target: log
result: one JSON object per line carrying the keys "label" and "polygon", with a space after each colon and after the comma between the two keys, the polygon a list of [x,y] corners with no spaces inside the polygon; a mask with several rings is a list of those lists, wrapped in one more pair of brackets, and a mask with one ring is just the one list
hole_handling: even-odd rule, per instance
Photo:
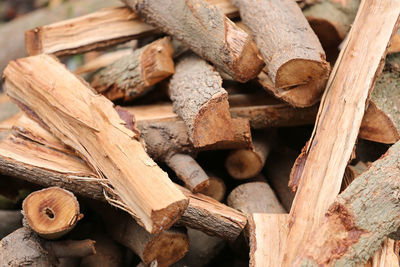
{"label": "log", "polygon": [[388,50],[388,53],[399,53],[400,51],[400,29],[399,29],[396,34],[392,37],[391,44]]}
{"label": "log", "polygon": [[209,186],[201,191],[200,193],[201,193],[214,199],[222,203],[225,196],[226,190],[226,186],[223,180],[220,178],[212,174],[208,174],[209,180]]}
{"label": "log", "polygon": [[368,267],[398,267],[399,265],[399,253],[395,251],[395,241],[388,238],[381,244],[381,249],[377,251],[373,257],[369,260],[365,266]]}
{"label": "log", "polygon": [[1,239],[19,228],[22,227],[22,222],[23,216],[20,210],[0,210],[0,239]]}
{"label": "log", "polygon": [[[97,175],[87,167],[87,165],[69,153],[61,152],[57,149],[58,146],[51,142],[47,143],[46,137],[42,134],[40,139],[38,133],[27,135],[23,138],[17,133],[25,129],[17,124],[15,128],[17,131],[7,139],[0,143],[0,173],[22,179],[37,184],[44,186],[52,186],[56,185],[60,187],[71,191],[82,196],[102,201],[106,201],[107,197],[103,192],[101,181]],[[183,215],[178,221],[179,224],[191,227],[212,235],[218,236],[227,240],[235,240],[244,228],[247,222],[246,217],[239,212],[211,198],[201,194],[194,194],[182,187],[178,187],[189,199],[189,204]],[[37,141],[33,141],[28,138],[33,135]],[[32,145],[38,146],[37,148]]]}
{"label": "log", "polygon": [[26,197],[22,204],[24,217],[26,220],[30,228],[41,237],[47,239],[56,239],[62,237],[73,229],[78,221],[83,218],[83,214],[80,213],[79,208],[79,204],[74,194],[58,187],[52,187],[33,192]]}
{"label": "log", "polygon": [[[381,69],[381,65],[386,54],[387,45],[393,32],[396,28],[400,10],[400,0],[378,2],[367,0],[362,2],[346,43],[340,54],[333,70],[321,103],[313,133],[310,140],[295,163],[291,175],[295,181],[300,179],[299,186],[290,212],[289,221],[290,227],[282,266],[290,266],[310,235],[319,225],[326,210],[339,192],[345,168],[351,156],[365,109],[368,96]],[[364,42],[374,35],[374,42]],[[380,27],[370,27],[370,22]],[[364,23],[367,16],[369,23]],[[322,162],[320,158],[327,158]]]}
{"label": "log", "polygon": [[174,1],[174,4],[166,5],[158,0],[147,1],[135,0],[123,0],[129,7],[148,23],[159,28],[162,31],[175,37],[191,48],[193,51],[205,59],[211,62],[221,71],[226,73],[237,81],[244,82],[256,77],[264,65],[264,63],[258,53],[257,47],[249,35],[238,27],[225,16],[216,8],[204,1],[200,0],[191,1],[190,3],[183,0]]}
{"label": "log", "polygon": [[[125,42],[130,40],[148,36],[158,32],[155,28],[143,22],[130,8],[124,7],[110,7],[116,6],[118,2],[114,0],[106,4],[96,3],[99,1],[91,0],[98,5],[90,9],[96,12],[79,17],[62,21],[56,18],[49,21],[44,20],[24,27],[24,30],[45,24],[52,23],[44,26],[31,29],[26,32],[26,49],[30,55],[35,55],[43,53],[48,54],[54,54],[59,56],[83,53],[95,49],[99,49]],[[228,17],[237,16],[237,10],[228,0],[207,0],[208,3],[214,6]],[[70,16],[61,15],[61,19],[81,15],[85,7],[78,14]],[[20,54],[9,58],[7,62],[14,58],[24,56],[24,54]],[[72,4],[74,13],[79,6]],[[99,9],[103,7],[108,7],[110,8]],[[51,23],[58,20],[60,22]],[[50,13],[47,10],[46,14]],[[21,38],[21,45],[23,41]]]}
{"label": "log", "polygon": [[387,63],[384,70],[377,80],[375,87],[372,91],[368,108],[365,114],[360,128],[359,137],[371,141],[389,144],[397,142],[400,138],[400,108],[399,104],[400,98],[400,71],[390,67],[393,61],[400,59],[400,55],[398,54],[387,59]]}
{"label": "log", "polygon": [[268,155],[270,151],[270,137],[264,133],[259,133],[253,136],[253,149],[243,149],[231,151],[227,157],[225,161],[225,166],[228,172],[233,178],[238,179],[247,179],[252,178],[259,174],[263,168]]}
{"label": "log", "polygon": [[309,238],[307,243],[301,248],[293,266],[299,266],[306,263],[310,266],[318,264],[325,266],[332,265],[352,266],[366,262],[380,247],[381,243],[386,239],[387,235],[396,230],[400,225],[400,201],[396,195],[400,193],[398,186],[400,174],[397,161],[400,155],[400,142],[396,142],[382,158],[374,162],[369,169],[352,182],[336,199],[330,206],[319,226]]}
{"label": "log", "polygon": [[[5,71],[5,87],[10,97],[34,119],[38,120],[63,142],[74,149],[96,172],[103,179],[103,184],[107,190],[122,200],[125,209],[129,211],[149,232],[154,233],[161,231],[170,227],[185,210],[188,200],[175,187],[168,177],[146,153],[141,143],[137,140],[138,134],[127,129],[114,108],[112,103],[104,97],[93,93],[92,89],[82,82],[52,57],[47,55],[39,55],[10,62]],[[27,72],[30,78],[27,80]],[[135,168],[131,168],[134,163]],[[112,187],[106,184],[110,183]]]}
{"label": "log", "polygon": [[234,190],[232,190],[227,199],[227,202],[229,206],[249,216],[253,213],[286,213],[285,209],[282,206],[276,197],[275,194],[267,183],[263,182],[251,182],[249,183],[245,183],[236,187]]}
{"label": "log", "polygon": [[1,266],[57,266],[58,264],[57,257],[82,257],[95,254],[94,242],[90,240],[74,241],[45,241],[39,238],[34,232],[27,228],[22,227],[5,237],[0,241],[0,262]]}
{"label": "log", "polygon": [[94,76],[91,85],[96,91],[104,95],[111,100],[123,98],[127,100],[136,98],[146,93],[152,86],[168,77],[174,73],[174,63],[172,58],[173,50],[171,43],[168,37],[166,37],[155,41],[141,48],[136,50],[130,55],[124,57],[116,61],[99,72]]}
{"label": "log", "polygon": [[233,139],[233,135],[231,117],[229,111],[228,94],[222,87],[222,80],[219,74],[204,60],[194,55],[188,55],[179,61],[176,66],[176,73],[173,75],[169,85],[169,91],[170,97],[173,103],[174,110],[185,122],[190,139],[195,147],[202,147],[213,144],[220,141]]}
{"label": "log", "polygon": [[[311,106],[318,102],[323,90],[330,71],[330,67],[326,60],[325,53],[317,37],[312,30],[297,4],[293,0],[273,1],[257,1],[233,0],[232,3],[239,7],[241,18],[250,31],[258,47],[263,58],[266,63],[266,73],[272,82],[273,89],[271,91],[274,95],[287,101],[294,106],[303,107]],[[304,95],[313,95],[313,98],[302,99],[281,97],[288,91],[297,91]],[[266,89],[272,89],[267,86]]]}

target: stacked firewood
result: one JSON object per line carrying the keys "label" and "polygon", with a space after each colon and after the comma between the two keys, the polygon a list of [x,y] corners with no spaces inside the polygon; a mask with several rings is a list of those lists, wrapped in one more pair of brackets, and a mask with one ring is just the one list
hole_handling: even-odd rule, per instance
{"label": "stacked firewood", "polygon": [[[3,72],[5,93],[0,98],[1,115],[0,130],[0,172],[3,180],[0,195],[23,188],[32,193],[23,195],[22,212],[0,210],[0,266],[134,266],[191,266],[222,265],[220,258],[228,266],[399,266],[400,209],[400,29],[400,0],[321,0],[317,1],[217,0],[123,0],[124,7],[110,0],[110,7],[70,19],[57,21],[42,11],[46,25],[26,30],[24,43],[29,57],[23,57],[17,43],[10,53],[0,57],[0,69],[8,62]],[[75,5],[102,6],[104,1],[87,0]],[[5,32],[33,17],[27,17],[10,23]],[[11,100],[19,109],[12,107]]]}

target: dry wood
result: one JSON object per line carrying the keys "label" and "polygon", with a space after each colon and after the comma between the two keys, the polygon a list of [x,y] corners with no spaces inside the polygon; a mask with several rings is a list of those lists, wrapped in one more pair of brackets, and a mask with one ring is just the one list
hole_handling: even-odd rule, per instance
{"label": "dry wood", "polygon": [[102,96],[97,95],[85,84],[71,73],[61,64],[51,57],[46,55],[39,55],[10,62],[5,71],[5,86],[9,95],[16,102],[32,117],[50,129],[53,134],[81,155],[98,174],[101,178],[105,178],[104,183],[110,183],[113,189],[109,186],[107,188],[121,199],[128,211],[150,232],[155,233],[167,228],[173,224],[184,211],[187,205],[187,199],[174,186],[167,176],[145,152],[140,142],[136,140],[137,134],[124,127],[124,123],[119,117],[111,102]]}
{"label": "dry wood", "polygon": [[95,254],[94,242],[90,240],[74,241],[45,241],[37,236],[34,232],[27,228],[22,227],[4,238],[0,241],[0,266],[57,266],[58,264],[57,257],[84,257],[90,255]]}
{"label": "dry wood", "polygon": [[[396,28],[400,10],[400,1],[396,0],[381,2],[367,0],[362,3],[346,43],[340,54],[333,70],[321,103],[314,131],[309,142],[297,160],[292,171],[293,181],[300,179],[299,185],[290,214],[289,222],[290,228],[282,266],[289,266],[294,260],[299,251],[314,230],[318,227],[326,210],[339,192],[345,168],[351,156],[365,109],[365,104],[376,79],[380,72],[387,45],[393,32]],[[374,36],[374,42],[365,42],[372,36]],[[365,23],[367,17],[369,23]],[[321,162],[321,158],[327,159]]]}
{"label": "dry wood", "polygon": [[[232,2],[239,7],[241,17],[245,24],[249,29],[257,45],[264,60],[267,64],[266,69],[268,76],[272,81],[273,88],[272,92],[279,98],[288,90],[295,94],[293,91],[297,91],[306,96],[308,102],[303,99],[292,98],[288,101],[291,105],[302,107],[311,106],[317,102],[323,90],[330,71],[330,66],[326,61],[325,53],[321,46],[317,37],[312,30],[297,4],[293,0],[271,1],[257,1],[233,0]],[[282,99],[287,100],[283,96]],[[315,96],[310,98],[311,95]]]}
{"label": "dry wood", "polygon": [[232,190],[227,199],[227,202],[229,206],[238,210],[242,212],[247,215],[251,215],[253,213],[286,213],[285,209],[282,206],[276,197],[275,194],[267,183],[263,182],[250,182],[238,186],[233,190]]}
{"label": "dry wood", "polygon": [[1,239],[22,226],[22,222],[23,216],[20,210],[0,210],[0,239]]}
{"label": "dry wood", "polygon": [[390,148],[388,152],[380,159],[373,163],[370,168],[351,183],[336,199],[330,206],[324,218],[305,244],[300,250],[293,266],[298,266],[307,262],[310,266],[317,264],[324,266],[353,266],[360,263],[364,263],[379,249],[381,244],[391,232],[395,231],[400,225],[400,202],[397,196],[400,192],[398,187],[400,172],[398,165],[398,159],[400,155],[400,143],[398,142]]}
{"label": "dry wood", "polygon": [[58,187],[52,187],[33,192],[25,199],[22,206],[24,216],[30,228],[40,236],[46,239],[56,239],[66,234],[73,229],[78,221],[83,218],[83,214],[80,214],[78,201],[72,193]]}
{"label": "dry wood", "polygon": [[277,214],[257,213],[253,213],[249,219],[250,255],[250,267],[277,266],[281,266],[281,260],[280,255],[282,255],[287,234],[287,222],[288,214]]}
{"label": "dry wood", "polygon": [[122,267],[123,255],[123,251],[120,246],[119,246],[110,238],[104,234],[97,233],[92,237],[95,241],[96,254],[88,256],[83,258],[78,266],[83,267]]}
{"label": "dry wood", "polygon": [[219,74],[207,62],[195,55],[187,55],[176,64],[176,72],[172,77],[169,86],[170,97],[173,103],[174,111],[185,121],[190,139],[195,147],[203,147],[224,140],[233,140],[233,135],[231,117],[229,111],[228,94],[222,87],[222,80]]}
{"label": "dry wood", "polygon": [[18,107],[13,103],[10,100],[8,96],[3,93],[0,93],[0,122],[5,120],[7,119],[19,111]]}
{"label": "dry wood", "polygon": [[[39,135],[38,132],[32,133],[25,131],[24,127],[17,124],[15,130],[24,132],[26,138],[23,138],[17,133],[0,143],[0,173],[23,179],[27,181],[45,186],[52,186],[56,185],[71,191],[82,196],[104,201],[106,200],[98,176],[88,168],[86,164],[68,153],[59,151],[58,148],[62,144],[56,145],[51,142],[47,142],[45,135]],[[239,212],[220,203],[211,198],[201,194],[193,194],[188,190],[178,187],[189,199],[189,205],[185,212],[178,221],[180,224],[200,230],[211,235],[215,235],[228,240],[235,240],[246,225],[247,221],[245,216]],[[30,138],[32,135],[36,141],[32,142]],[[32,131],[36,128],[31,127]]]}
{"label": "dry wood", "polygon": [[238,179],[247,179],[252,178],[259,174],[263,168],[267,157],[270,151],[270,139],[268,135],[264,133],[259,133],[253,136],[253,149],[245,149],[235,150],[230,153],[226,159],[225,166],[228,172],[233,178]]}
{"label": "dry wood", "polygon": [[238,27],[216,8],[204,1],[200,0],[196,0],[189,2],[182,0],[176,1],[172,4],[166,5],[162,2],[158,0],[145,1],[139,0],[124,0],[124,2],[134,10],[146,22],[175,37],[190,47],[193,51],[212,63],[220,70],[226,73],[236,80],[244,82],[256,77],[264,65],[264,63],[258,53],[257,47],[249,35]]}
{"label": "dry wood", "polygon": [[152,86],[168,77],[174,73],[174,63],[172,58],[173,50],[171,43],[168,37],[166,37],[155,41],[141,48],[136,50],[130,55],[124,57],[116,61],[102,70],[94,76],[91,86],[98,92],[104,95],[111,100],[115,100],[121,98],[127,100],[136,98],[146,93]]}
{"label": "dry wood", "polygon": [[209,186],[201,191],[200,193],[213,198],[214,199],[220,202],[222,202],[225,196],[226,191],[226,187],[224,181],[220,178],[212,174],[208,174],[209,180]]}
{"label": "dry wood", "polygon": [[398,251],[396,254],[395,247],[395,241],[388,238],[381,244],[381,249],[377,251],[373,257],[369,260],[365,266],[366,267],[398,267],[399,265],[399,256]]}
{"label": "dry wood", "polygon": [[400,27],[399,29],[395,35],[392,38],[390,46],[388,50],[388,53],[399,53],[400,51]]}

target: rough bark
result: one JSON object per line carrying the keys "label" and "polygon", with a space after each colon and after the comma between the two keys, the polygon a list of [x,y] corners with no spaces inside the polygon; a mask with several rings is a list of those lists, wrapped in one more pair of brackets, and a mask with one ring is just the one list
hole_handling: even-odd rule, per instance
{"label": "rough bark", "polygon": [[239,28],[216,8],[204,1],[198,0],[189,2],[182,0],[174,1],[174,4],[166,5],[162,2],[158,0],[145,1],[139,0],[122,0],[129,6],[148,23],[175,37],[190,47],[193,51],[212,63],[219,69],[239,81],[244,82],[256,77],[264,65],[264,63],[258,54],[257,47],[249,35]]}
{"label": "rough bark", "polygon": [[398,142],[390,148],[388,152],[380,159],[373,163],[370,168],[356,179],[340,194],[329,208],[320,225],[302,248],[295,262],[295,266],[303,265],[312,266],[316,265],[325,266],[354,266],[360,263],[364,263],[378,250],[388,234],[395,231],[400,225],[400,202],[397,196],[400,194],[398,185],[400,174],[400,170],[398,166],[398,159],[400,155],[400,143]]}
{"label": "rough bark", "polygon": [[209,180],[209,186],[201,191],[200,193],[201,193],[214,199],[220,202],[222,202],[225,196],[226,191],[226,187],[224,181],[220,178],[212,174],[208,174]]}
{"label": "rough bark", "polygon": [[152,86],[168,77],[174,73],[174,63],[172,58],[173,50],[171,43],[168,37],[166,37],[155,41],[141,48],[136,50],[130,55],[124,57],[116,61],[99,72],[94,77],[91,86],[98,92],[102,94],[111,100],[115,100],[121,98],[128,100],[136,98],[146,93]]}
{"label": "rough bark", "polygon": [[[123,201],[127,210],[150,232],[155,233],[167,228],[173,224],[185,210],[188,200],[174,186],[168,177],[146,153],[141,143],[136,140],[137,134],[127,129],[110,101],[103,97],[93,93],[92,89],[68,71],[65,67],[50,56],[44,55],[39,55],[10,62],[5,71],[5,86],[9,95],[26,113],[47,127],[57,137],[63,142],[74,149],[98,174],[103,179],[105,187]],[[135,169],[130,167],[135,163]],[[111,187],[106,184],[110,183]]]}
{"label": "rough bark", "polygon": [[22,227],[22,222],[23,216],[20,210],[0,210],[0,239],[1,239],[19,228]]}
{"label": "rough bark", "polygon": [[270,144],[271,138],[267,134],[263,133],[259,133],[253,136],[253,149],[245,149],[235,150],[230,153],[226,159],[225,166],[228,172],[233,178],[238,179],[247,179],[252,178],[259,174],[263,168],[268,155],[270,151]]}
{"label": "rough bark", "polygon": [[[381,70],[388,43],[392,34],[397,27],[400,10],[400,1],[396,0],[384,2],[378,2],[367,0],[362,3],[347,40],[341,52],[333,70],[321,103],[315,127],[310,140],[295,164],[291,174],[296,181],[301,176],[299,185],[290,214],[289,222],[290,228],[282,266],[289,266],[294,260],[299,251],[311,234],[319,225],[326,210],[339,192],[345,168],[351,156],[365,109],[367,99]],[[374,42],[365,42],[374,36]],[[328,160],[321,161],[321,157]],[[364,23],[368,17],[368,23]]]}
{"label": "rough bark", "polygon": [[78,201],[72,193],[58,187],[52,187],[36,191],[28,195],[23,202],[23,214],[30,228],[40,236],[46,239],[56,239],[66,234],[73,229],[78,221],[83,218],[83,214],[80,214]]}
{"label": "rough bark", "polygon": [[172,77],[169,86],[170,97],[173,103],[174,110],[185,122],[190,139],[195,147],[203,147],[224,140],[233,140],[233,135],[231,117],[229,111],[228,94],[222,87],[222,80],[219,74],[204,60],[194,55],[188,55],[178,62],[176,66],[176,72]]}
{"label": "rough bark", "polygon": [[258,47],[263,58],[266,63],[266,72],[271,80],[274,88],[273,92],[278,98],[288,90],[293,91],[299,91],[307,95],[312,95],[316,96],[305,103],[302,99],[298,103],[294,97],[289,101],[292,105],[302,107],[311,106],[317,102],[323,90],[330,71],[330,67],[326,60],[325,53],[321,46],[317,37],[312,30],[297,4],[293,0],[273,1],[265,1],[259,0],[255,1],[237,0],[231,1],[239,7],[241,18],[250,31]]}

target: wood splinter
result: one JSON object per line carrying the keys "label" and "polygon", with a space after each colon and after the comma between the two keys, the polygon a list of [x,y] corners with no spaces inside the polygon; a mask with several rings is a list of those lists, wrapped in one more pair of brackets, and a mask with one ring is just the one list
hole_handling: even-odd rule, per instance
{"label": "wood splinter", "polygon": [[256,77],[264,65],[264,62],[258,54],[258,49],[250,36],[238,27],[215,7],[202,0],[193,0],[189,2],[184,0],[180,0],[174,1],[174,4],[166,5],[163,1],[157,0],[144,1],[142,0],[122,0],[146,22],[175,37],[187,45],[196,53],[207,60],[213,63],[216,67],[229,75],[236,80],[244,82]]}
{"label": "wood splinter", "polygon": [[135,50],[132,54],[124,56],[102,70],[94,76],[91,86],[98,92],[102,94],[111,100],[115,100],[121,98],[128,100],[136,98],[144,94],[155,84],[166,78],[174,73],[174,63],[172,58],[173,50],[171,43],[168,37],[166,37],[155,41],[139,49]]}
{"label": "wood splinter", "polygon": [[32,230],[36,232],[40,236],[46,239],[56,239],[66,234],[73,229],[78,221],[83,218],[83,214],[80,214],[78,201],[72,193],[64,189],[57,187],[51,187],[37,191],[36,191],[27,196],[23,202],[23,210],[24,216]]}

